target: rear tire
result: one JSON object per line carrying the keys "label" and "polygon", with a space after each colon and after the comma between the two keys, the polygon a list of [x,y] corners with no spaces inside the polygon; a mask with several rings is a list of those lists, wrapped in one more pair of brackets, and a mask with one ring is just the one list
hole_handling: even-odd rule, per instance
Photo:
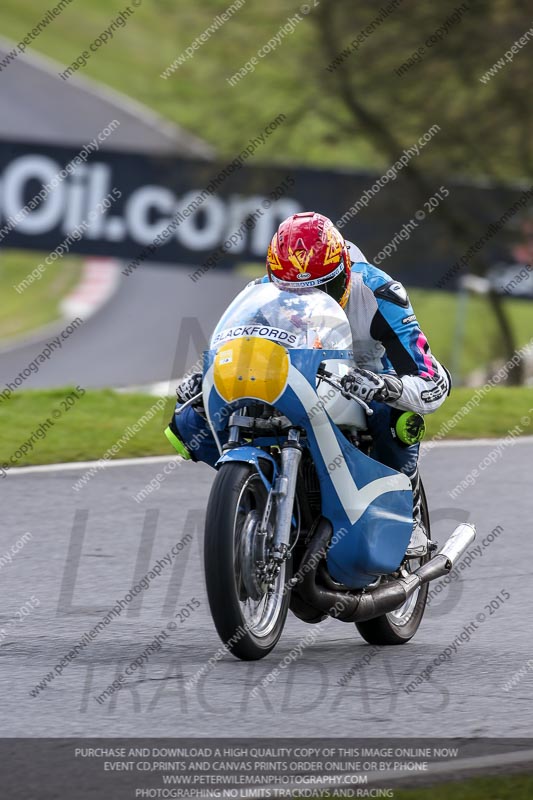
{"label": "rear tire", "polygon": [[[400,608],[376,618],[354,624],[364,640],[373,645],[395,645],[407,643],[416,633],[421,623],[424,613],[430,584],[424,584]],[[421,515],[429,540],[430,538],[430,523],[426,495],[421,482]],[[423,564],[430,560],[431,556],[428,551],[428,554],[419,559],[410,559],[406,562],[409,569],[413,571]]]}
{"label": "rear tire", "polygon": [[250,566],[256,563],[245,548],[245,542],[255,541],[253,532],[263,515],[268,493],[263,481],[252,465],[239,462],[227,462],[221,466],[212,487],[206,515],[204,561],[209,605],[216,629],[222,641],[235,657],[245,660],[255,660],[263,658],[274,648],[282,633],[289,605],[290,590],[283,590],[291,576],[291,560],[286,561],[276,579],[274,592],[254,598],[250,596]]}

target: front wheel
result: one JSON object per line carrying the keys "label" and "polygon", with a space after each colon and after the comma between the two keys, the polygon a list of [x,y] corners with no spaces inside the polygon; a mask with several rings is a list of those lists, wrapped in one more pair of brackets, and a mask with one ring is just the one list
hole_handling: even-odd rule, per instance
{"label": "front wheel", "polygon": [[[425,584],[418,589],[398,608],[393,611],[376,618],[355,624],[359,633],[370,645],[388,645],[405,644],[415,635],[421,623],[426,605],[429,585]],[[421,517],[429,540],[430,538],[430,522],[427,501],[423,487],[421,483]],[[430,553],[419,559],[410,559],[405,562],[405,566],[408,572],[412,572],[431,559]]]}
{"label": "front wheel", "polygon": [[267,581],[264,568],[270,566],[269,553],[272,533],[269,529],[265,535],[260,533],[260,525],[268,497],[268,493],[261,477],[252,465],[236,462],[227,462],[221,466],[211,490],[206,516],[204,559],[208,599],[216,629],[222,641],[233,655],[244,660],[256,660],[264,657],[274,648],[282,633],[289,605],[290,591],[285,588],[290,578],[290,560],[283,563],[275,579]]}

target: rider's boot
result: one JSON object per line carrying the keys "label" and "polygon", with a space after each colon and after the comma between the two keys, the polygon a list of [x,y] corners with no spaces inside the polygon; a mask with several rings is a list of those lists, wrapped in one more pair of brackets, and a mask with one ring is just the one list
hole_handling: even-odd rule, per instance
{"label": "rider's boot", "polygon": [[186,460],[191,460],[192,456],[189,450],[180,437],[178,430],[173,417],[164,432],[167,439],[182,458]]}
{"label": "rider's boot", "polygon": [[418,468],[413,475],[409,476],[412,484],[413,500],[413,521],[414,519],[413,529],[406,553],[406,558],[418,558],[427,554],[429,545],[427,533],[422,518],[422,501],[420,477]]}

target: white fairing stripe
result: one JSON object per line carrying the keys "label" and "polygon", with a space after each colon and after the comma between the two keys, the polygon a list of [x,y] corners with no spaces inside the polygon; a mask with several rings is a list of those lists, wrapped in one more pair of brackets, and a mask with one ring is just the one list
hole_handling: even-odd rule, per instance
{"label": "white fairing stripe", "polygon": [[[377,479],[360,489],[356,485],[353,477],[343,455],[327,414],[323,409],[318,408],[309,419],[324,461],[327,466],[335,462],[335,459],[341,456],[341,464],[329,471],[329,475],[341,503],[351,523],[356,523],[374,500],[384,494],[392,491],[411,490],[411,483],[408,477],[402,473]],[[291,364],[289,370],[289,384],[306,409],[316,408],[317,400],[317,395],[303,375]]]}
{"label": "white fairing stripe", "polygon": [[203,403],[209,426],[220,454],[222,455],[222,446],[212,422],[209,410],[209,398],[214,386],[214,364],[211,365],[205,374],[203,380],[202,388],[203,396]]}

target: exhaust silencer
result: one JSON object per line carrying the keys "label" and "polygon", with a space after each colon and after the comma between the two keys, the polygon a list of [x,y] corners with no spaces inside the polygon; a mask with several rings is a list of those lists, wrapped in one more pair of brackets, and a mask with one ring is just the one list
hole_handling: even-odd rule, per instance
{"label": "exhaust silencer", "polygon": [[303,600],[322,612],[346,622],[358,622],[374,618],[390,612],[402,605],[420,586],[448,574],[456,564],[461,556],[474,540],[476,535],[475,526],[468,523],[461,523],[454,531],[440,551],[428,562],[420,567],[413,573],[367,590],[354,592],[332,588],[332,582],[328,581],[329,587],[317,584],[317,569],[320,562],[320,556],[326,552],[332,532],[332,527],[328,520],[322,518],[303,558],[299,570],[304,576],[296,589]]}
{"label": "exhaust silencer", "polygon": [[461,523],[454,531],[440,551],[428,562],[413,573],[421,579],[421,584],[425,583],[444,576],[450,572],[457,563],[461,556],[474,540],[476,535],[476,530],[474,525],[467,523]]}

